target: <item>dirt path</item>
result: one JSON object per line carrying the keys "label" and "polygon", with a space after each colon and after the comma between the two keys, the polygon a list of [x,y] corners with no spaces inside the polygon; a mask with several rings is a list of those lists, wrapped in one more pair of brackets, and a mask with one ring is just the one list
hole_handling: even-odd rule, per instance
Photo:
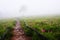
{"label": "dirt path", "polygon": [[12,32],[13,34],[12,38],[10,39],[13,40],[32,40],[31,37],[26,36],[23,29],[22,29],[19,21],[17,19],[16,24]]}

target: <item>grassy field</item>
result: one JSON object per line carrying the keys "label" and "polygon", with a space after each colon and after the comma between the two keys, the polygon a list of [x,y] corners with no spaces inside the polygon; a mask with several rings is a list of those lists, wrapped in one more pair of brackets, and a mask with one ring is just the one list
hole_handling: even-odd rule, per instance
{"label": "grassy field", "polygon": [[49,17],[45,18],[47,17],[41,17],[43,18],[36,17],[38,18],[24,18],[21,22],[24,29],[27,35],[32,36],[32,39],[35,40],[40,40],[36,34],[31,30],[25,27],[24,22],[25,21],[28,26],[35,29],[41,34],[46,37],[50,40],[59,40],[60,38],[60,17]]}
{"label": "grassy field", "polygon": [[[0,40],[3,40],[4,37],[6,38],[4,40],[9,40],[10,36],[11,38],[11,32],[10,34],[11,30],[9,30],[9,31],[6,29],[12,29],[10,28],[14,27],[15,23],[13,19],[7,19],[9,20],[5,19],[1,19],[0,22],[0,38],[3,38]],[[7,34],[6,31],[8,31]],[[6,35],[5,37],[5,32],[6,34]]]}
{"label": "grassy field", "polygon": [[[30,27],[34,29],[44,36],[48,38],[50,40],[59,40],[60,38],[60,17],[42,17],[38,18],[40,17],[37,17],[33,18],[26,18],[20,19],[20,21],[21,25],[25,32],[27,36],[31,36],[32,38],[32,40],[41,40],[39,36],[38,38],[38,36],[35,32],[28,28],[26,26],[24,23],[24,22]],[[11,19],[5,20],[7,19],[4,19],[0,20],[0,37],[4,35],[4,34],[7,30],[7,28],[11,29],[12,28],[15,26],[15,20]],[[10,36],[11,38],[11,32],[10,34],[11,31],[12,30],[8,31],[7,36],[6,35],[5,40],[9,40]]]}

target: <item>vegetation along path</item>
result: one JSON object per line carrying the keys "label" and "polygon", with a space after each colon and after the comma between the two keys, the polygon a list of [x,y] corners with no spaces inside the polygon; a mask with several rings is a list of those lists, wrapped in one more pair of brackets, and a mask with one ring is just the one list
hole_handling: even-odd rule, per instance
{"label": "vegetation along path", "polygon": [[31,40],[31,37],[26,36],[23,29],[22,28],[19,21],[17,19],[16,22],[15,27],[14,27],[12,32],[13,36],[12,36],[11,40]]}

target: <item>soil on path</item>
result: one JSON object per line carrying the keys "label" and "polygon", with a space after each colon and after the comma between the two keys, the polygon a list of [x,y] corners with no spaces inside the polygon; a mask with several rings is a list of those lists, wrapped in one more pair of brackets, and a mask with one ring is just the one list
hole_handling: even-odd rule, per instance
{"label": "soil on path", "polygon": [[16,23],[15,27],[14,27],[12,32],[13,36],[12,36],[11,40],[32,40],[31,37],[26,36],[23,29],[22,28],[19,21],[17,19]]}

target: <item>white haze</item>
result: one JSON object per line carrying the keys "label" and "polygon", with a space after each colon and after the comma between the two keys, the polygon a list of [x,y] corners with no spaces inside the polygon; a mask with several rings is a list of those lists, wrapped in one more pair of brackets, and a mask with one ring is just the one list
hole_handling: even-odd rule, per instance
{"label": "white haze", "polygon": [[28,16],[26,17],[31,16],[39,16],[37,15],[41,16],[52,15],[59,15],[60,11],[60,0],[0,0],[0,18],[6,18],[13,17],[17,17]]}

